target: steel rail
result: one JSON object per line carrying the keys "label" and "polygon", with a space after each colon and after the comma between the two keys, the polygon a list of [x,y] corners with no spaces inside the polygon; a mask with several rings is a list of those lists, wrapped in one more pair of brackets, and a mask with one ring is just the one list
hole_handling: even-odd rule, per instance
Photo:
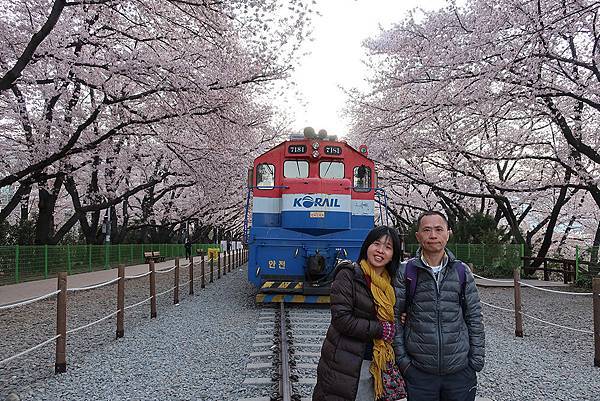
{"label": "steel rail", "polygon": [[280,376],[279,380],[281,401],[292,401],[292,390],[290,376],[289,354],[285,312],[283,301],[280,305]]}

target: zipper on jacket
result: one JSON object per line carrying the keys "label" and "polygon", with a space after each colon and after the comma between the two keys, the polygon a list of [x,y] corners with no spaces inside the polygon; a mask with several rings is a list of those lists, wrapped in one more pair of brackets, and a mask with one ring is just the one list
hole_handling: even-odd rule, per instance
{"label": "zipper on jacket", "polygon": [[441,328],[440,307],[440,295],[438,290],[436,298],[437,325],[438,333],[438,374],[442,375],[441,374],[442,368],[442,356],[443,358],[442,351],[442,332]]}
{"label": "zipper on jacket", "polygon": [[[432,277],[435,284],[436,292],[436,309],[437,325],[438,337],[437,341],[438,341],[437,347],[438,365],[438,374],[441,374],[442,366],[441,368],[442,360],[442,338],[441,340],[442,334],[441,326],[440,309],[440,287],[437,278],[431,269],[425,269],[430,275]],[[441,271],[437,274],[441,274]]]}

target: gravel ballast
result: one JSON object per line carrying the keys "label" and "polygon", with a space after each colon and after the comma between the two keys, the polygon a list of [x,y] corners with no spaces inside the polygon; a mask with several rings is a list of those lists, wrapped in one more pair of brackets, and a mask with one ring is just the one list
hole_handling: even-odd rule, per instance
{"label": "gravel ballast", "polygon": [[[66,374],[54,375],[54,346],[50,345],[0,367],[0,400],[4,400],[12,390],[25,400],[235,400],[249,395],[251,391],[241,385],[247,374],[245,370],[259,314],[254,302],[255,289],[246,282],[246,271],[237,270],[201,289],[198,281],[195,286],[196,296],[187,296],[187,287],[182,287],[179,306],[173,305],[172,292],[158,297],[158,318],[149,320],[149,304],[125,312],[125,337],[115,341],[115,318],[71,335],[68,340],[67,356],[68,370]],[[514,314],[483,306],[486,331],[486,366],[480,374],[478,395],[497,401],[579,400],[584,401],[600,400],[600,368],[593,367],[593,335],[545,325],[524,318],[524,338],[514,338]],[[4,324],[0,328],[0,360],[54,335],[55,301],[47,301],[25,307],[27,312],[2,311],[0,318]],[[554,294],[523,288],[523,312],[554,323],[589,331],[593,330],[591,297]],[[69,295],[69,329],[99,318],[116,308],[115,286]],[[508,288],[479,288],[482,301],[512,310],[513,291]],[[127,281],[127,306],[147,297],[147,279]],[[172,286],[172,274],[157,275],[157,291],[164,291]],[[182,268],[181,282],[188,280]]]}

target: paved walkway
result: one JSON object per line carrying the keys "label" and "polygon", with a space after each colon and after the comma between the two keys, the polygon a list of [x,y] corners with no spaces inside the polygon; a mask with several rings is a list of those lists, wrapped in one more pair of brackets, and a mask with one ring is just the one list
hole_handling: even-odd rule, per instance
{"label": "paved walkway", "polygon": [[[18,302],[38,297],[55,291],[57,287],[57,282],[56,278],[52,278],[42,280],[32,281],[15,284],[0,286],[0,305],[4,305]],[[75,274],[68,277],[68,288],[84,287],[93,285],[108,281],[117,277],[117,268],[86,273]],[[510,279],[497,279],[492,280],[475,278],[477,285],[483,287],[513,287],[513,281]],[[521,280],[525,283],[536,286],[543,287],[568,287],[569,285],[561,282],[532,280]],[[148,271],[148,264],[126,266],[126,275],[136,275],[144,273]],[[167,260],[167,261],[155,264],[156,269],[164,269],[174,265],[174,260]],[[181,266],[187,265],[187,261],[183,257],[180,261]],[[200,259],[195,257],[195,264],[199,265]]]}
{"label": "paved walkway", "polygon": [[[503,287],[510,288],[514,287],[514,283],[513,279],[484,279],[476,278],[475,280],[477,285],[483,287]],[[571,286],[569,284],[565,284],[561,282],[551,281],[547,281],[527,279],[521,279],[521,282],[538,287],[551,287],[555,288],[567,287]]]}
{"label": "paved walkway", "polygon": [[[0,306],[15,303],[34,298],[56,291],[57,287],[57,278],[50,278],[41,280],[31,281],[15,284],[0,286]],[[90,286],[108,281],[117,278],[118,272],[118,268],[70,275],[67,279],[67,288],[78,288]],[[139,264],[125,267],[125,274],[129,276],[141,274],[147,272],[149,268],[149,264]],[[155,263],[156,270],[165,269],[174,266],[174,259],[163,262]],[[195,270],[200,268],[200,258],[194,258]],[[186,266],[188,263],[186,259],[180,258],[180,266]],[[214,269],[216,270],[216,261]],[[206,267],[208,272],[208,263]]]}

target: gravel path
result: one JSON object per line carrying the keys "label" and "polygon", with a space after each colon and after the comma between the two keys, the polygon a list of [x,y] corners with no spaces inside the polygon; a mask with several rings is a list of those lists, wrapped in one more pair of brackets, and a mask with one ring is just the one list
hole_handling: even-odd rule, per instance
{"label": "gravel path", "polygon": [[[253,301],[254,289],[245,281],[246,271],[236,271],[201,290],[197,282],[195,296],[191,298],[183,288],[180,306],[173,306],[171,292],[158,298],[158,319],[149,319],[149,304],[130,310],[125,315],[125,339],[114,340],[115,323],[112,319],[74,334],[68,340],[68,373],[60,375],[53,375],[54,346],[50,346],[0,367],[0,401],[11,391],[16,391],[23,400],[234,400],[246,396],[248,390],[240,385],[246,376],[245,369],[259,311]],[[593,367],[593,335],[543,325],[526,318],[524,326],[525,338],[514,338],[514,315],[484,306],[487,346],[486,367],[479,377],[479,395],[498,401],[576,400],[581,401],[600,401],[600,368]],[[9,323],[0,327],[0,360],[53,335],[55,302],[49,301],[30,306],[20,313],[1,312],[0,321]],[[523,289],[524,312],[549,321],[584,330],[593,330],[591,298],[546,293],[530,289]],[[100,317],[116,307],[114,299],[115,287],[73,294],[69,299],[69,329]],[[480,288],[482,301],[512,309],[512,289]],[[137,294],[127,298],[126,306],[147,297],[147,280],[127,281],[127,294]],[[157,292],[171,287],[172,274],[157,276]],[[188,279],[182,270],[181,282]]]}
{"label": "gravel path", "polygon": [[[486,334],[486,365],[479,377],[479,395],[488,397],[495,401],[531,401],[550,400],[573,401],[600,401],[600,368],[593,366],[594,351],[593,334],[580,333],[542,324],[524,317],[524,338],[514,337],[514,314],[483,306]],[[592,308],[592,296],[578,296],[554,294],[528,288],[522,288],[523,312],[550,322],[582,330],[593,331]],[[513,288],[479,288],[482,301],[509,309],[513,308]]]}
{"label": "gravel path", "polygon": [[[238,385],[244,380],[249,340],[253,337],[258,314],[250,285],[245,282],[246,270],[230,273],[214,283],[201,290],[199,282],[195,284],[196,296],[190,297],[184,289],[179,306],[172,305],[172,292],[159,297],[157,319],[149,319],[149,304],[127,311],[125,317],[125,338],[114,341],[115,318],[71,335],[67,350],[68,372],[60,375],[53,375],[53,346],[46,347],[44,351],[31,354],[0,369],[0,400],[4,400],[10,391],[16,391],[23,400],[211,400],[237,399],[245,390]],[[90,313],[98,317],[114,307],[115,288],[73,294],[69,306],[79,314]],[[36,323],[38,317],[53,313],[55,303],[47,302],[28,312],[29,322],[21,313],[16,316],[0,316],[3,321],[12,317],[14,327],[18,325],[28,333],[44,329],[50,338],[54,325],[52,317]],[[27,348],[22,339],[3,326],[0,341],[3,357],[15,354],[14,344],[20,343],[19,350]],[[127,282],[126,293],[137,292],[139,296],[125,301],[127,306],[147,297],[147,280],[141,279],[134,291],[132,281]],[[170,288],[173,275],[157,275],[157,292]],[[74,318],[69,323],[70,328],[80,325]],[[181,281],[186,281],[188,277],[182,274]],[[12,347],[8,353],[5,344]]]}

